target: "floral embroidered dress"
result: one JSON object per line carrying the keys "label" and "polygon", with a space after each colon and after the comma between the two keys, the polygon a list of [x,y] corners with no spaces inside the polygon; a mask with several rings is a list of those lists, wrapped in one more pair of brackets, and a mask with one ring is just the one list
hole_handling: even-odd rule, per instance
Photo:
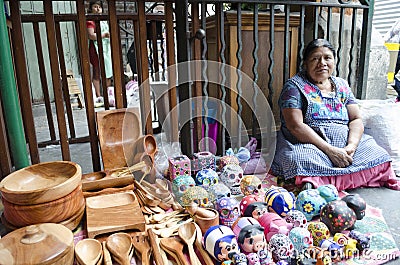
{"label": "floral embroidered dress", "polygon": [[[335,167],[327,155],[312,144],[298,142],[295,137],[291,135],[281,114],[282,127],[278,133],[276,151],[271,170],[276,175],[282,176],[287,179],[296,177],[296,184],[301,184],[305,180],[317,186],[324,184],[335,184],[335,182],[346,182],[351,181],[356,182],[350,186],[346,184],[338,189],[354,188],[360,186],[366,186],[369,177],[373,178],[377,172],[371,169],[378,166],[389,173],[384,179],[391,178],[392,170],[390,166],[390,157],[384,149],[377,145],[372,137],[364,134],[353,157],[353,162],[350,166],[343,168]],[[354,96],[346,81],[340,78],[330,77],[336,88],[330,95],[323,95],[319,89],[305,78],[302,72],[287,81],[282,91],[279,102],[280,108],[293,108],[302,109],[304,120],[317,134],[333,146],[342,148],[346,146],[349,129],[348,127],[349,119],[346,106],[350,104],[357,104]],[[347,178],[342,180],[330,180],[329,178],[347,177],[358,172],[367,173],[360,179]],[[324,180],[318,180],[314,177],[319,177]],[[297,178],[302,178],[302,181]]]}

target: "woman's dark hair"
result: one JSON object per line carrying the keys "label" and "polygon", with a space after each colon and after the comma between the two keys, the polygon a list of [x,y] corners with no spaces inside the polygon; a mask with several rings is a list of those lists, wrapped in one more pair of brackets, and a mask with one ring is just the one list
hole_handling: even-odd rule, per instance
{"label": "woman's dark hair", "polygon": [[92,6],[96,4],[100,5],[103,9],[103,1],[95,0],[93,0],[89,2],[88,13],[91,13],[92,11]]}
{"label": "woman's dark hair", "polygon": [[336,58],[336,52],[334,48],[331,43],[324,39],[315,39],[308,44],[303,53],[303,61],[306,61],[307,59],[313,51],[315,49],[321,47],[325,47],[331,50],[333,54],[334,58]]}

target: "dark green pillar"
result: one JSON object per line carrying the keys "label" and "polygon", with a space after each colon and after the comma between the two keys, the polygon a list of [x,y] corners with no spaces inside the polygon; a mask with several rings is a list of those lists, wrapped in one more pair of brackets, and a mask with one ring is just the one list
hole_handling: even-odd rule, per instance
{"label": "dark green pillar", "polygon": [[0,76],[0,91],[2,103],[4,110],[4,115],[7,132],[9,137],[11,153],[13,160],[16,169],[20,169],[29,165],[28,153],[25,138],[23,125],[18,96],[16,84],[14,77],[13,64],[11,53],[9,36],[8,35],[4,5],[4,0],[0,0]]}

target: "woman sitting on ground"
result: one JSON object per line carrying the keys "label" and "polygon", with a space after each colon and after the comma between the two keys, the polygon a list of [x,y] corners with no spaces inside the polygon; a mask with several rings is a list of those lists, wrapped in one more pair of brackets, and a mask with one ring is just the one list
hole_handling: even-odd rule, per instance
{"label": "woman sitting on ground", "polygon": [[271,168],[273,173],[286,179],[295,178],[296,185],[303,185],[303,189],[329,184],[335,185],[339,191],[361,187],[378,187],[383,186],[393,189],[400,190],[400,182],[396,177],[391,165],[391,158],[385,150],[376,144],[373,138],[363,133],[364,129],[359,109],[354,96],[348,84],[344,79],[332,76],[335,66],[336,53],[332,45],[324,39],[316,39],[309,43],[304,51],[302,71],[286,82],[282,91],[279,102],[281,113],[282,126],[277,138],[276,154]]}

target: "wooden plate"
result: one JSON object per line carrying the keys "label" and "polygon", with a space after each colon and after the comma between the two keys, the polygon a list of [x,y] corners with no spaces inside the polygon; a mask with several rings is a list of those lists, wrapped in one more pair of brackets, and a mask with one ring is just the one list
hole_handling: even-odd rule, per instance
{"label": "wooden plate", "polygon": [[88,236],[90,238],[94,238],[98,235],[112,232],[133,229],[141,231],[145,231],[145,220],[140,208],[138,201],[133,191],[125,191],[127,192],[122,192],[91,197],[86,198],[86,217]]}
{"label": "wooden plate", "polygon": [[129,166],[133,164],[133,150],[135,141],[142,135],[142,131],[139,110],[136,108],[125,108],[121,109],[118,109],[102,111],[96,113],[99,140],[104,170]]}

